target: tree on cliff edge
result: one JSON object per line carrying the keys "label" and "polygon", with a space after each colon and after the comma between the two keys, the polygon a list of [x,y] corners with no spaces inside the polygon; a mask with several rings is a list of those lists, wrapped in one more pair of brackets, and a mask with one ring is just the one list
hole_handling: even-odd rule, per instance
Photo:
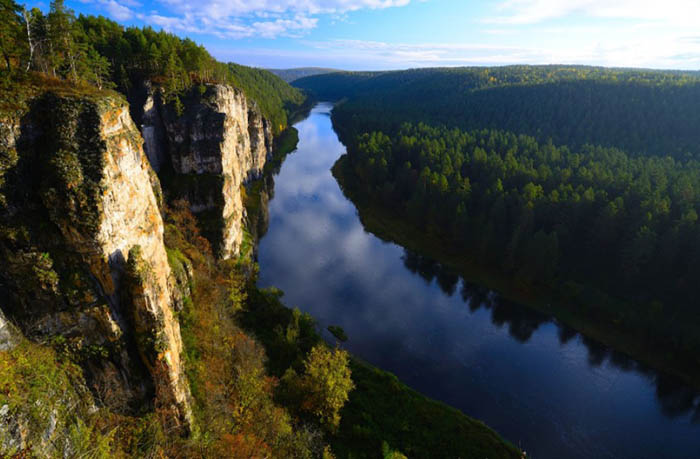
{"label": "tree on cliff edge", "polygon": [[18,54],[23,47],[22,25],[20,13],[21,7],[12,0],[0,0],[0,51],[5,62],[8,71],[11,69],[13,61],[19,58]]}

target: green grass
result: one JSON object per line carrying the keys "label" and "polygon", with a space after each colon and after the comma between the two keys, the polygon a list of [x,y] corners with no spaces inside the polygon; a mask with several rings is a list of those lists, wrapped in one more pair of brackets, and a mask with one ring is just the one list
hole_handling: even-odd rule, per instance
{"label": "green grass", "polygon": [[20,71],[9,73],[5,71],[0,71],[0,116],[25,113],[28,109],[29,102],[45,92],[51,92],[61,97],[83,98],[88,99],[96,103],[113,100],[125,101],[123,96],[115,91],[105,89],[101,90],[83,81],[73,82],[52,77],[36,72],[25,73]]}
{"label": "green grass", "polygon": [[87,457],[102,458],[109,457],[112,433],[103,433],[94,425],[102,412],[96,411],[93,416],[90,412],[96,406],[85,386],[80,368],[72,362],[61,358],[51,347],[33,343],[23,339],[16,347],[8,351],[0,351],[0,407],[5,407],[10,419],[15,419],[28,448],[20,452],[6,441],[13,436],[11,431],[0,431],[0,457],[54,457],[62,456],[65,450],[74,451],[74,457]]}
{"label": "green grass", "polygon": [[350,394],[349,402],[341,412],[342,418],[338,433],[331,441],[333,450],[339,458],[352,457],[376,457],[384,442],[411,458],[460,458],[464,459],[501,458],[520,458],[522,453],[505,441],[494,431],[481,422],[466,416],[458,410],[424,396],[399,381],[396,376],[354,358],[351,362],[352,377],[357,388]]}

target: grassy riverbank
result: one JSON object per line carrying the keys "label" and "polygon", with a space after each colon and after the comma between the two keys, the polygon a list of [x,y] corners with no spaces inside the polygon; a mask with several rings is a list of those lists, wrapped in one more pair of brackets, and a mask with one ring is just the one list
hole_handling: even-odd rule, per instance
{"label": "grassy riverbank", "polygon": [[[349,400],[341,412],[341,422],[337,431],[329,433],[327,438],[337,458],[370,458],[383,456],[382,450],[388,448],[414,458],[420,457],[478,459],[487,458],[521,458],[520,452],[483,423],[467,416],[458,410],[428,398],[411,389],[391,374],[353,357],[351,361],[352,378],[356,387],[350,394]],[[311,348],[322,341],[312,317],[286,307],[281,301],[282,292],[275,289],[263,290],[253,286],[248,291],[248,307],[239,314],[239,321],[246,330],[254,334],[265,348],[270,373],[281,379],[288,368],[298,368]]]}
{"label": "grassy riverbank", "polygon": [[379,206],[377,202],[364,194],[358,185],[360,182],[346,166],[348,156],[342,156],[332,169],[344,193],[355,205],[365,229],[383,240],[394,242],[410,250],[432,258],[460,275],[466,280],[495,291],[505,298],[555,317],[562,323],[573,328],[587,337],[625,354],[655,369],[674,376],[696,388],[700,388],[700,359],[695,355],[687,355],[651,344],[637,331],[624,329],[613,317],[601,310],[567,294],[563,287],[542,285],[528,286],[519,285],[512,277],[505,276],[497,266],[480,263],[468,253],[454,250],[454,245],[442,236],[438,228],[430,227],[426,230],[410,224],[396,210]]}

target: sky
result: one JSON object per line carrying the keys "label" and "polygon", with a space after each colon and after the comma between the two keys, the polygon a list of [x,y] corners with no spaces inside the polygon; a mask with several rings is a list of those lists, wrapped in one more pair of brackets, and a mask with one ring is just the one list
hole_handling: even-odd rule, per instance
{"label": "sky", "polygon": [[[219,60],[266,68],[285,68],[315,66],[352,70],[378,70],[443,66],[529,64],[579,64],[624,67],[664,68],[700,70],[700,0],[379,0],[65,0],[76,13],[101,14],[125,25],[149,25],[191,38],[205,46]],[[45,2],[29,2],[29,6],[49,7]]]}

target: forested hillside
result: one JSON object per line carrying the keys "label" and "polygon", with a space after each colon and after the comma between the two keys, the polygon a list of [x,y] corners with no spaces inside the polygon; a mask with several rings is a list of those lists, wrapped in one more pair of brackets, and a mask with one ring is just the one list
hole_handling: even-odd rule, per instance
{"label": "forested hillside", "polygon": [[280,69],[267,69],[272,73],[278,76],[286,82],[290,83],[301,78],[317,75],[338,72],[338,70],[328,68],[312,67],[300,67],[302,68]]}
{"label": "forested hillside", "polygon": [[265,70],[229,63],[228,65],[231,80],[234,85],[244,90],[247,95],[258,103],[262,111],[273,124],[275,132],[278,133],[293,121],[297,117],[310,105],[304,103],[306,98],[300,91],[294,88],[272,73]]}
{"label": "forested hillside", "polygon": [[47,15],[37,8],[26,10],[11,2],[3,2],[3,32],[0,45],[5,63],[6,81],[10,74],[16,79],[33,70],[47,76],[94,86],[99,89],[113,88],[127,95],[134,88],[149,80],[163,88],[167,100],[176,105],[181,104],[180,98],[184,92],[201,83],[222,83],[235,85],[257,102],[265,117],[271,120],[276,134],[286,127],[288,114],[295,112],[305,101],[305,96],[271,73],[264,70],[219,62],[202,46],[187,38],[183,39],[173,34],[149,28],[125,27],[101,16],[77,16],[61,1],[54,1]]}
{"label": "forested hillside", "polygon": [[700,154],[700,113],[696,108],[700,103],[700,75],[696,72],[672,72],[557,66],[516,66],[489,68],[426,69],[376,73],[344,73],[314,76],[295,81],[293,85],[314,92],[321,99],[338,100],[346,96],[351,99],[335,112],[342,126],[346,125],[343,114],[353,115],[352,129],[362,132],[378,129],[388,131],[395,130],[405,121],[439,124],[466,129],[502,129],[533,136],[540,141],[551,139],[556,144],[577,148],[589,144],[618,147],[634,154],[670,155],[678,158]]}
{"label": "forested hillside", "polygon": [[578,67],[513,67],[505,68],[434,69],[370,74],[336,74],[302,79],[296,83],[323,98],[345,99],[333,111],[334,124],[348,146],[348,157],[340,160],[337,171],[344,184],[389,212],[442,239],[455,250],[498,270],[526,290],[546,286],[563,306],[583,308],[594,317],[642,340],[692,355],[700,349],[696,331],[700,322],[695,300],[700,296],[696,280],[700,275],[700,129],[700,80],[695,73],[618,70]]}
{"label": "forested hillside", "polygon": [[567,301],[573,301],[593,310],[601,310],[627,329],[648,332],[660,341],[688,350],[700,348],[695,331],[700,324],[694,299],[700,294],[696,280],[700,274],[700,229],[698,219],[700,196],[700,164],[697,160],[679,161],[670,158],[634,157],[614,148],[588,146],[575,151],[504,131],[484,130],[467,132],[419,125],[405,125],[391,137],[379,132],[360,135],[350,149],[349,166],[369,193],[389,208],[399,211],[414,224],[425,228],[434,227],[459,250],[463,250],[515,277],[521,285],[543,284],[556,287]]}

